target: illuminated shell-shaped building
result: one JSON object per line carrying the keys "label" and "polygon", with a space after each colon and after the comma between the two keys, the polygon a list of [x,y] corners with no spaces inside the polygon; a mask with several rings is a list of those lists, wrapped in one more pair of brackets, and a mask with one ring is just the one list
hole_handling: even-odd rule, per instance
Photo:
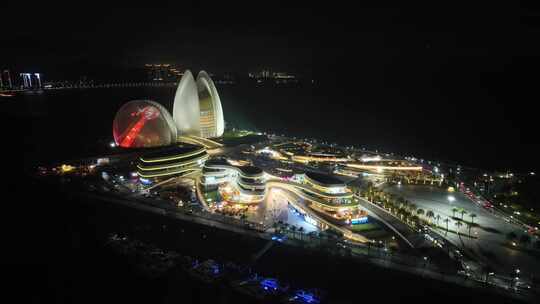
{"label": "illuminated shell-shaped building", "polygon": [[224,131],[224,121],[223,112],[220,99],[213,81],[205,71],[202,71],[198,74],[196,82],[190,70],[186,70],[180,81],[174,100],[173,111],[173,118],[177,128],[179,135],[191,135],[206,138],[213,138],[222,136]]}
{"label": "illuminated shell-shaped building", "polygon": [[176,141],[177,135],[177,129],[171,116],[167,110],[161,105],[153,101],[145,100],[135,100],[124,104],[117,112],[113,122],[113,134],[116,145],[121,147],[128,148],[155,147],[170,145]]}

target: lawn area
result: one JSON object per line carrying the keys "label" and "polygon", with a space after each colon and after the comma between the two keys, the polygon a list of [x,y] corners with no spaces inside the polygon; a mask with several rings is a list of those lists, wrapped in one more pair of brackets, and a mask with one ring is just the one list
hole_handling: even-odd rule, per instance
{"label": "lawn area", "polygon": [[247,135],[238,137],[231,137],[227,138],[223,137],[223,143],[227,146],[235,146],[243,144],[253,144],[267,140],[267,136],[261,135],[249,134],[251,135]]}
{"label": "lawn area", "polygon": [[374,223],[364,223],[366,224],[351,225],[349,229],[354,232],[363,232],[376,230],[380,229],[380,226]]}
{"label": "lawn area", "polygon": [[203,191],[203,194],[206,200],[211,199],[211,201],[217,202],[221,201],[221,197],[218,190],[216,189],[217,190],[207,191]]}
{"label": "lawn area", "polygon": [[232,139],[249,135],[254,134],[254,132],[245,130],[238,130],[234,131],[230,130],[226,130],[222,136],[224,140],[228,140]]}

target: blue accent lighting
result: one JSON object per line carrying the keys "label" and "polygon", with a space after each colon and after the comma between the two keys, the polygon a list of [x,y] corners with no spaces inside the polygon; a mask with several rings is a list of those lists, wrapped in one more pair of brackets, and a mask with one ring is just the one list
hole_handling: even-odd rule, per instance
{"label": "blue accent lighting", "polygon": [[368,222],[368,218],[367,216],[363,216],[363,217],[352,219],[351,222],[352,225],[361,224],[367,223]]}
{"label": "blue accent lighting", "polygon": [[299,301],[297,302],[306,303],[320,303],[319,299],[312,293],[308,292],[305,292],[304,290],[300,290],[294,295],[296,296],[292,299]]}
{"label": "blue accent lighting", "polygon": [[273,290],[277,290],[278,286],[277,280],[275,279],[265,279],[260,282],[260,283],[262,287],[266,290],[270,289]]}
{"label": "blue accent lighting", "polygon": [[144,178],[139,178],[140,182],[146,185],[149,185],[153,183],[149,180]]}

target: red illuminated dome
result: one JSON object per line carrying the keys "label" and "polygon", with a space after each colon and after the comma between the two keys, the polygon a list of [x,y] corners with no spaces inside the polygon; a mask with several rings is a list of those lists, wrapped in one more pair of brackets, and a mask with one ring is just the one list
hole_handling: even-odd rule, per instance
{"label": "red illuminated dome", "polygon": [[116,144],[121,147],[128,148],[153,147],[170,145],[176,141],[176,128],[172,118],[168,111],[161,105],[153,101],[145,100],[135,100],[125,104],[117,111],[113,124],[113,134]]}

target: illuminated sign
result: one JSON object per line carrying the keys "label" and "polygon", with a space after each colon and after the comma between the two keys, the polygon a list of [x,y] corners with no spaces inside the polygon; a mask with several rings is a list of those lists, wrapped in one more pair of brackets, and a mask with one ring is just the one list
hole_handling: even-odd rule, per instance
{"label": "illuminated sign", "polygon": [[61,168],[62,172],[65,172],[63,173],[72,171],[76,168],[73,166],[64,164],[60,166],[62,167]]}
{"label": "illuminated sign", "polygon": [[359,224],[363,224],[368,222],[368,216],[364,216],[362,217],[356,218],[351,220],[351,224],[354,225]]}
{"label": "illuminated sign", "polygon": [[304,219],[305,219],[306,222],[312,225],[317,226],[317,222],[312,218],[311,217],[306,215]]}
{"label": "illuminated sign", "polygon": [[367,162],[380,161],[383,159],[379,156],[374,156],[376,157],[362,157],[361,160],[363,162]]}
{"label": "illuminated sign", "polygon": [[278,286],[279,286],[277,280],[275,279],[265,279],[260,282],[260,285],[266,290],[270,289],[271,290],[277,290]]}
{"label": "illuminated sign", "polygon": [[98,158],[96,162],[98,166],[99,165],[102,165],[109,164],[110,161],[109,158]]}
{"label": "illuminated sign", "polygon": [[141,178],[143,177],[139,178],[140,182],[146,185],[152,184],[153,183],[149,180],[145,178]]}

